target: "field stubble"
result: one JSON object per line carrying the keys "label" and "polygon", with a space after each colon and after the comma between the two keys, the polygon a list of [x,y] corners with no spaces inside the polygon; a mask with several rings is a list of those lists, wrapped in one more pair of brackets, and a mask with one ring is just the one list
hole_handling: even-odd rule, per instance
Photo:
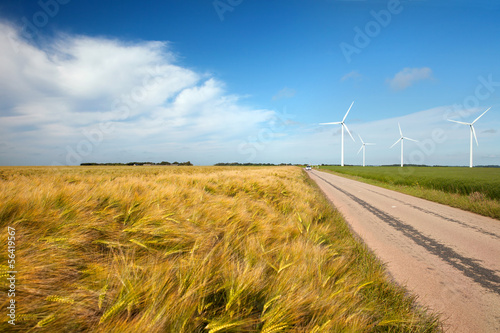
{"label": "field stubble", "polygon": [[[342,218],[329,204],[300,168],[291,167],[257,168],[199,167],[78,167],[74,168],[0,168],[0,221],[3,231],[9,226],[16,228],[16,266],[18,270],[16,327],[1,321],[0,330],[54,332],[238,332],[436,332],[441,328],[435,316],[416,306],[415,301],[405,290],[389,282],[380,263],[361,245],[355,241]],[[6,290],[7,250],[0,253],[1,287]],[[6,245],[7,231],[0,234],[1,243]],[[4,297],[0,302],[2,309],[6,309],[8,299]]]}

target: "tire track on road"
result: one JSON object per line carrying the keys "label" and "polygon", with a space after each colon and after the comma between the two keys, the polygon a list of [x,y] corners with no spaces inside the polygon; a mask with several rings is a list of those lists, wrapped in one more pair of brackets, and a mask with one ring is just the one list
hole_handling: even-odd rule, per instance
{"label": "tire track on road", "polygon": [[387,223],[395,229],[399,231],[429,252],[463,273],[466,276],[470,278],[484,288],[500,295],[500,277],[495,274],[495,271],[482,267],[477,260],[463,256],[456,252],[451,248],[421,233],[413,227],[404,223],[395,217],[371,205],[367,202],[336,186],[324,178],[315,173],[316,176],[340,192],[344,194],[383,221]]}
{"label": "tire track on road", "polygon": [[393,197],[391,197],[373,190],[368,189],[366,190],[378,195],[386,197],[396,201],[402,204],[412,208],[420,211],[437,217],[450,222],[455,223],[463,227],[471,229],[488,236],[498,239],[500,239],[500,236],[490,232],[484,230],[478,227],[472,226],[464,223],[455,219],[444,216],[435,212],[424,209],[424,208],[413,205]]}

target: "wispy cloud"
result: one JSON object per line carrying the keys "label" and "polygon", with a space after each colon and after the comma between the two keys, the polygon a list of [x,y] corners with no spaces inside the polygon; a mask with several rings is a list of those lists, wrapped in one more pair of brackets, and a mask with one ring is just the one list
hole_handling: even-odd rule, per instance
{"label": "wispy cloud", "polygon": [[[261,125],[273,116],[274,111],[257,109],[242,105],[241,97],[226,92],[225,84],[220,80],[178,65],[166,42],[131,42],[112,39],[70,35],[59,35],[42,46],[35,46],[23,40],[17,27],[0,21],[0,47],[2,54],[0,65],[0,133],[2,133],[0,149],[0,164],[50,164],[54,162],[67,164],[68,151],[87,150],[79,156],[85,161],[135,160],[148,152],[154,160],[173,158],[181,159],[178,154],[194,157],[203,149],[209,152],[213,146],[224,152],[235,151],[241,138],[257,132]],[[88,151],[89,144],[81,145],[85,140],[90,141],[87,133],[94,133],[105,122],[113,131],[93,135],[98,142]],[[34,155],[42,155],[42,159],[33,160]],[[125,149],[129,155],[120,154]],[[290,91],[285,91],[284,95],[291,95]],[[73,158],[74,164],[80,160]],[[201,157],[198,163],[204,163]]]}
{"label": "wispy cloud", "polygon": [[424,80],[428,80],[432,79],[432,70],[426,66],[421,68],[405,68],[399,72],[392,78],[386,80],[392,89],[397,91],[399,90],[403,90],[409,87],[418,81]]}
{"label": "wispy cloud", "polygon": [[[405,143],[404,154],[405,163],[436,165],[464,165],[468,164],[469,142],[469,134],[468,129],[455,126],[446,120],[454,110],[454,106],[442,106],[394,117],[365,122],[362,120],[349,124],[349,128],[355,139],[359,133],[365,142],[377,143],[367,149],[367,163],[377,165],[399,163],[400,155],[400,149],[389,148],[400,136],[398,125],[400,123],[404,136],[420,141]],[[323,127],[317,126],[295,136],[296,142],[294,151],[310,158],[309,163],[340,163],[340,126]],[[498,151],[499,132],[494,133],[487,129],[499,126],[497,122],[489,123],[477,122],[476,131],[480,145],[475,149],[478,164],[487,164],[480,152]],[[349,164],[362,164],[362,155],[357,153],[361,145],[359,141],[354,142],[349,137],[345,141],[345,161]],[[468,110],[472,118],[484,110],[478,108]]]}
{"label": "wispy cloud", "polygon": [[296,92],[295,90],[287,87],[282,88],[277,94],[272,97],[272,100],[277,100],[287,98],[293,98],[291,97],[295,96]]}
{"label": "wispy cloud", "polygon": [[355,80],[359,80],[363,77],[362,76],[358,71],[354,70],[344,75],[341,79],[341,81],[345,81],[349,79]]}

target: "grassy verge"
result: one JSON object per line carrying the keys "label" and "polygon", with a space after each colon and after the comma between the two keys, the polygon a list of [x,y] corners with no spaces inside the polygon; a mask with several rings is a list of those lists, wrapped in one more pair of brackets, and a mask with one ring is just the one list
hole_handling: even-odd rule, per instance
{"label": "grassy verge", "polygon": [[404,193],[490,217],[500,219],[500,168],[478,168],[442,167],[364,167],[348,166],[344,167],[336,166],[322,166],[320,169],[353,179]]}
{"label": "grassy verge", "polygon": [[[7,244],[7,226],[16,229],[16,326],[8,325],[6,314],[0,324],[0,331],[77,332],[402,332],[435,332],[441,329],[435,316],[415,306],[415,300],[401,288],[388,281],[380,262],[352,237],[345,223],[299,167],[235,168],[197,167],[76,167],[72,168],[2,168],[0,180],[0,242]],[[6,278],[8,254],[6,249],[0,253],[1,287],[5,292],[9,288]],[[1,308],[6,309],[9,299],[5,296],[0,300]]]}

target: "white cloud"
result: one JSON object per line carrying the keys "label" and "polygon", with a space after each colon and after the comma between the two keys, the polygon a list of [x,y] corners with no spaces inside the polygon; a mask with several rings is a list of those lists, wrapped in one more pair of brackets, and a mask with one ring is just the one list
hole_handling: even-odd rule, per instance
{"label": "white cloud", "polygon": [[[354,143],[346,133],[344,138],[345,158],[345,163],[358,165],[362,164],[362,153],[357,154],[361,145],[358,134],[366,141],[377,144],[366,148],[366,163],[372,165],[400,164],[400,145],[389,148],[399,137],[398,121],[400,123],[404,135],[420,142],[405,142],[404,149],[404,160],[406,164],[449,165],[468,165],[469,133],[467,128],[454,125],[446,120],[456,110],[451,106],[443,106],[396,117],[367,122],[359,121],[347,124],[356,141]],[[279,162],[282,157],[279,151],[289,151],[290,161],[296,161],[315,164],[325,163],[340,164],[341,142],[341,131],[338,125],[327,126],[311,125],[290,131],[286,140],[276,142],[267,146],[261,151],[254,146],[257,155],[254,160],[263,161]],[[478,135],[479,147],[474,146],[474,160],[477,165],[486,164],[500,164],[496,161],[484,157],[489,153],[498,151],[498,140],[500,140],[500,133],[483,133],[483,129],[498,128],[498,122],[490,123],[478,123],[476,129]],[[468,110],[472,118],[483,110],[478,108]],[[251,150],[247,149],[247,156],[251,156]]]}
{"label": "white cloud", "polygon": [[[290,121],[291,114],[282,115],[272,110],[251,108],[241,101],[242,97],[227,92],[223,81],[179,65],[165,42],[150,42],[132,43],[109,39],[67,35],[57,37],[42,47],[35,46],[23,41],[15,27],[0,22],[0,48],[2,56],[0,63],[0,165],[9,165],[67,163],[146,160],[155,161],[190,161],[200,164],[209,164],[224,161],[335,163],[340,161],[340,129],[334,126],[317,132],[318,127]],[[401,117],[368,122],[348,122],[349,128],[356,139],[358,132],[365,141],[378,143],[366,151],[367,164],[387,164],[399,162],[399,149],[389,147],[398,137],[397,121],[399,121],[406,136],[420,140],[420,144],[410,143],[404,147],[407,158],[423,156],[425,164],[468,164],[468,130],[445,121],[445,117],[457,119],[453,109],[443,107],[419,112]],[[480,145],[475,151],[477,164],[490,164],[491,160],[480,159],[482,155],[498,152],[499,124],[480,120],[475,127]],[[419,80],[431,78],[431,69],[403,69],[390,82],[394,89],[404,89]],[[345,159],[347,164],[360,164],[359,142],[354,143],[347,137],[345,144]],[[428,141],[434,130],[443,130],[447,139],[431,147]],[[293,97],[296,91],[286,87],[276,94],[276,99]],[[478,109],[464,112],[472,120],[484,110]],[[358,77],[355,71],[344,76],[345,80]]]}
{"label": "white cloud", "polygon": [[293,98],[291,97],[295,96],[296,92],[295,90],[287,87],[282,88],[277,94],[273,96],[272,100],[277,100],[287,98]]}
{"label": "white cloud", "polygon": [[[7,23],[0,23],[0,49],[2,53],[0,72],[0,164],[69,163],[74,164],[84,161],[122,161],[135,160],[147,153],[155,160],[179,159],[183,156],[194,160],[200,146],[209,151],[217,146],[227,156],[236,151],[238,143],[245,137],[258,131],[261,125],[270,119],[275,111],[254,109],[241,105],[239,96],[228,94],[222,82],[213,77],[198,73],[178,65],[166,42],[147,42],[133,43],[109,39],[84,36],[60,35],[41,47],[32,45],[22,39],[17,28]],[[129,154],[118,153],[125,149]],[[198,163],[205,163],[200,156]]]}
{"label": "white cloud", "polygon": [[399,72],[392,78],[385,80],[390,86],[393,90],[403,90],[409,87],[418,81],[432,79],[432,70],[427,67],[420,68],[405,68]]}

